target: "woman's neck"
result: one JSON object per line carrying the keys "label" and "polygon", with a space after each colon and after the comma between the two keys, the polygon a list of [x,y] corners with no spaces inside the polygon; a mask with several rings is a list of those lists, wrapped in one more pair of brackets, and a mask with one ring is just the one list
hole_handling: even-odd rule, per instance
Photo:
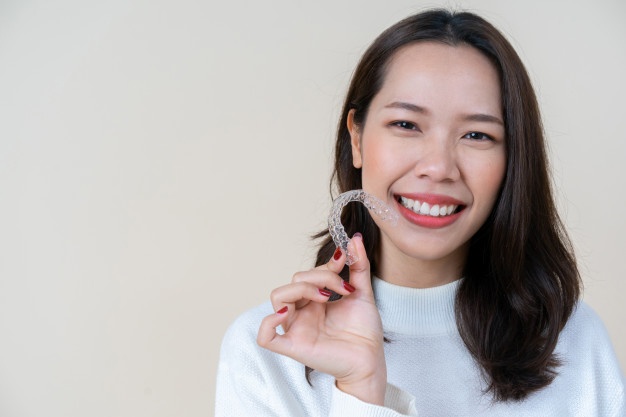
{"label": "woman's neck", "polygon": [[413,258],[397,250],[392,250],[386,251],[383,244],[379,256],[378,266],[376,274],[379,278],[392,284],[406,287],[419,288],[427,288],[441,286],[462,278],[468,247],[463,247],[443,258],[435,259],[419,259]]}

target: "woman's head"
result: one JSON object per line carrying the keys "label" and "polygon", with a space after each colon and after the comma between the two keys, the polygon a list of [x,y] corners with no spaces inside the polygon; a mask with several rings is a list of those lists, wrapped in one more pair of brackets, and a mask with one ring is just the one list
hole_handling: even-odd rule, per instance
{"label": "woman's head", "polygon": [[415,285],[442,284],[459,278],[463,270],[469,242],[489,216],[499,194],[506,166],[504,125],[502,111],[499,75],[489,59],[474,48],[464,45],[451,46],[440,42],[422,41],[409,44],[398,50],[387,65],[384,83],[369,105],[366,120],[357,125],[354,121],[354,109],[348,117],[354,167],[360,169],[363,189],[384,200],[401,214],[398,226],[378,223],[380,230],[379,277]]}
{"label": "woman's head", "polygon": [[[338,128],[334,177],[341,192],[362,187],[361,170],[353,166],[352,153],[348,123],[351,114],[356,125],[363,128],[372,102],[383,86],[390,64],[399,51],[411,44],[430,42],[456,47],[471,47],[492,63],[499,77],[506,146],[506,172],[501,188],[501,193],[486,228],[491,228],[494,222],[518,233],[523,233],[528,226],[533,208],[528,206],[533,200],[535,192],[546,194],[545,186],[549,188],[542,130],[536,99],[528,76],[521,61],[508,41],[491,25],[478,16],[468,13],[453,13],[442,10],[433,10],[412,16],[391,27],[381,34],[366,51],[356,69],[347,94]],[[372,224],[353,224],[352,216],[369,222],[369,217],[363,213],[353,216],[348,213],[346,217],[348,231],[353,226],[352,232],[376,229]],[[354,207],[352,211],[362,211],[362,208]]]}

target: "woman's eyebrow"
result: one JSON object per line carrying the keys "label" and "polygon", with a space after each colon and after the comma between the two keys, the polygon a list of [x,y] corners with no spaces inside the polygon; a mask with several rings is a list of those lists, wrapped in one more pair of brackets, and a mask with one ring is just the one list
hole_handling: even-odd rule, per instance
{"label": "woman's eyebrow", "polygon": [[462,117],[463,120],[469,121],[486,122],[498,124],[502,126],[504,126],[504,124],[502,120],[498,117],[488,114],[478,113],[476,114],[469,114]]}
{"label": "woman's eyebrow", "polygon": [[385,108],[396,108],[403,109],[414,112],[425,114],[429,114],[428,110],[426,108],[419,106],[415,104],[404,102],[393,102],[385,106]]}

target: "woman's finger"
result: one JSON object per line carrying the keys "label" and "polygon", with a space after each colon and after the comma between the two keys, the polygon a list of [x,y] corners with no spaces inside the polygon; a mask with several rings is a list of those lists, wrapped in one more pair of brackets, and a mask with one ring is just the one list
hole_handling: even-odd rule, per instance
{"label": "woman's finger", "polygon": [[285,322],[288,316],[288,307],[286,306],[276,312],[264,318],[261,323],[257,336],[257,345],[274,351],[273,346],[281,344],[275,340],[280,338],[276,331],[276,328]]}
{"label": "woman's finger", "polygon": [[363,291],[365,295],[373,295],[371,279],[370,265],[365,248],[363,244],[363,239],[362,234],[358,233],[353,236],[348,245],[351,252],[357,255],[358,259],[354,264],[350,265],[349,270],[350,284],[359,291]]}
{"label": "woman's finger", "polygon": [[342,289],[344,286],[344,281],[338,274],[325,268],[316,269],[310,271],[298,273],[294,275],[292,282],[297,283],[306,282],[314,285],[320,288],[324,288],[343,293]]}
{"label": "woman's finger", "polygon": [[339,276],[329,276],[329,274],[319,273],[321,274],[313,274],[308,278],[315,282],[302,281],[291,283],[273,290],[270,297],[273,308],[277,311],[285,306],[293,308],[300,308],[312,301],[322,303],[327,301],[331,294],[330,289],[343,295],[351,294],[350,287],[345,285]]}
{"label": "woman's finger", "polygon": [[343,268],[345,266],[346,256],[341,250],[342,249],[337,248],[334,253],[328,261],[327,263],[318,266],[311,271],[319,270],[323,271],[327,270],[339,275]]}
{"label": "woman's finger", "polygon": [[276,311],[286,305],[288,306],[302,300],[306,300],[320,302],[324,302],[328,297],[323,294],[317,286],[306,282],[299,282],[297,283],[293,283],[274,289],[270,295],[270,299],[273,306]]}

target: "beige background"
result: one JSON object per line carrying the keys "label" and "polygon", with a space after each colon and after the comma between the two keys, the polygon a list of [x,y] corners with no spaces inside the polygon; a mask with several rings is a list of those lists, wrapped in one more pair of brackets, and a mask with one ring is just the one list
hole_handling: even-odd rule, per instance
{"label": "beige background", "polygon": [[[204,416],[213,414],[215,373],[220,341],[228,324],[242,311],[264,301],[272,288],[288,281],[294,271],[310,266],[313,246],[307,237],[323,227],[329,203],[327,188],[335,121],[351,71],[363,50],[380,31],[406,15],[438,3],[397,0],[219,2],[210,0],[0,1],[0,416]],[[605,321],[624,370],[626,364],[625,305],[625,191],[626,3],[622,0],[557,1],[529,0],[522,2],[477,0],[443,3],[479,11],[507,34],[531,70],[545,118],[561,211],[575,242],[586,284],[585,298]]]}

